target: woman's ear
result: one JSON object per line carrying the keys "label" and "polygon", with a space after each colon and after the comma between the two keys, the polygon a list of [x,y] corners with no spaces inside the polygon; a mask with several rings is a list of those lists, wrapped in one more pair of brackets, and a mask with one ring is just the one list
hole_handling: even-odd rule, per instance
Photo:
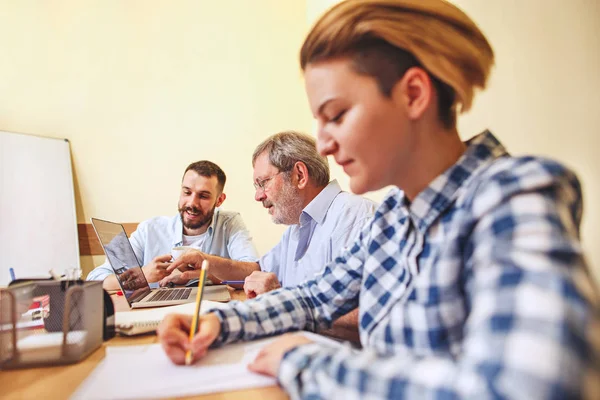
{"label": "woman's ear", "polygon": [[404,76],[393,86],[391,95],[394,102],[399,102],[404,109],[408,118],[412,120],[417,120],[421,118],[432,102],[434,96],[432,82],[428,74],[424,69],[417,67],[412,67],[405,72]]}

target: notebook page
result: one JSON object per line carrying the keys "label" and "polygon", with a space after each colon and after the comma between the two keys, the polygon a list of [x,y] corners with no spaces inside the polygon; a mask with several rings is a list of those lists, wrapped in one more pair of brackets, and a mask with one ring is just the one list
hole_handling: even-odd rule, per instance
{"label": "notebook page", "polygon": [[[205,357],[192,366],[176,366],[167,357],[159,344],[136,346],[123,346],[107,347],[105,358],[79,387],[71,399],[88,399],[92,400],[111,399],[142,399],[187,396],[263,387],[276,385],[276,379],[250,372],[246,366],[255,359],[260,349],[277,338],[265,338],[257,341],[233,344],[210,350]],[[306,336],[323,344],[334,346],[344,346],[339,342],[313,334],[303,332]]]}

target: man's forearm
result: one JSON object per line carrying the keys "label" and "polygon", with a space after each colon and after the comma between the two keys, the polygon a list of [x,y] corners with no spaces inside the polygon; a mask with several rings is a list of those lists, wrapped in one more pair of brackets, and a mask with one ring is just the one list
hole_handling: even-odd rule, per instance
{"label": "man's forearm", "polygon": [[207,257],[209,264],[209,272],[220,280],[243,280],[254,271],[259,271],[260,269],[259,264],[255,262],[248,262],[233,260],[211,255]]}

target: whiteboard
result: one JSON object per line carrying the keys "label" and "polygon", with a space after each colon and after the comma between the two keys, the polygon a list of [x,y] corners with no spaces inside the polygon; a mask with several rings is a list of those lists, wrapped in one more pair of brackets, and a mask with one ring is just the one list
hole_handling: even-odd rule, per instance
{"label": "whiteboard", "polygon": [[63,274],[66,268],[80,268],[75,199],[69,142],[65,139],[48,138],[0,131],[0,286],[6,286],[10,281],[9,268],[13,268],[17,278],[41,277],[49,277],[48,271],[52,268],[59,274]]}

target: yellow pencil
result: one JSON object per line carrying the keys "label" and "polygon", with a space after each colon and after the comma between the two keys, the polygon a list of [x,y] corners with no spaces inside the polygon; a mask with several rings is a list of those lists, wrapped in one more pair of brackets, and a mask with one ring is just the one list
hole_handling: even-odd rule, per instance
{"label": "yellow pencil", "polygon": [[[199,323],[199,317],[201,306],[201,302],[205,285],[206,277],[206,273],[208,266],[208,261],[204,260],[202,263],[198,283],[198,290],[196,298],[196,303],[195,312],[193,316],[192,324],[190,329],[189,340],[191,342],[197,332]],[[185,364],[190,365],[192,361],[192,350],[187,350],[185,357]]]}

